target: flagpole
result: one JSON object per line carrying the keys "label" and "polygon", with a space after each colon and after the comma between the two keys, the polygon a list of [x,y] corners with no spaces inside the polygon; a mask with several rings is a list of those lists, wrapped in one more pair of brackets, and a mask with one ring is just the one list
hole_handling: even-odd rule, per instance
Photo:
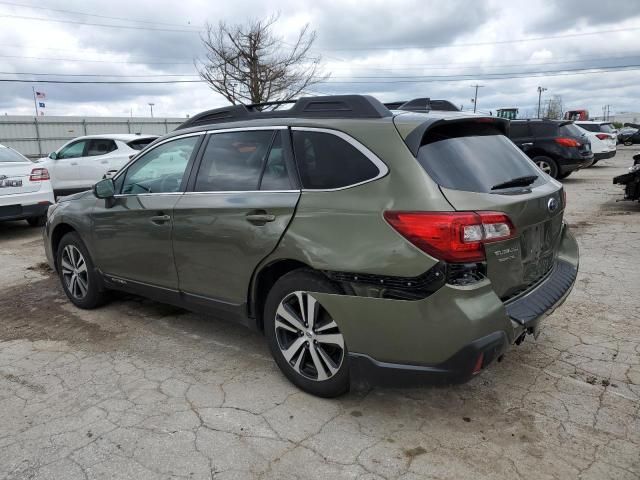
{"label": "flagpole", "polygon": [[34,102],[35,114],[37,118],[38,115],[38,111],[36,97],[35,89],[32,85],[32,89]]}

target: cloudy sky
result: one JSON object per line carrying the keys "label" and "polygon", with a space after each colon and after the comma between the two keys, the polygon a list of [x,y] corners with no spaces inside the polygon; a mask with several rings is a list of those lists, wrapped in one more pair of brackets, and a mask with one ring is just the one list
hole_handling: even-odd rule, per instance
{"label": "cloudy sky", "polygon": [[144,116],[149,114],[148,102],[153,102],[155,116],[184,116],[227,103],[203,83],[169,84],[44,84],[30,80],[116,80],[121,81],[198,79],[193,61],[204,54],[199,34],[205,22],[243,23],[250,18],[263,18],[280,11],[277,32],[287,41],[292,41],[300,27],[307,23],[318,33],[313,52],[323,57],[323,69],[332,75],[326,82],[313,87],[317,93],[369,93],[386,102],[423,96],[448,99],[465,108],[472,108],[473,84],[480,84],[478,110],[487,112],[501,106],[516,106],[526,113],[536,113],[538,84],[548,89],[542,99],[561,94],[565,107],[587,107],[593,115],[601,114],[603,105],[610,104],[611,112],[640,111],[640,2],[636,0],[548,0],[544,1],[464,0],[433,1],[271,0],[184,0],[178,3],[146,0],[39,0],[0,0],[0,79],[23,79],[28,83],[0,82],[0,114],[33,114],[32,87],[47,93],[46,115],[81,115]]}

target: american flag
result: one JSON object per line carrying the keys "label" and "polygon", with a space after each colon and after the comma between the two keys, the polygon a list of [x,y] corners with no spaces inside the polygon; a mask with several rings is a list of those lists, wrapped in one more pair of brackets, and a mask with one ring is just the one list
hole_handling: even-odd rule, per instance
{"label": "american flag", "polygon": [[36,98],[40,99],[44,99],[46,98],[46,94],[44,92],[40,92],[36,91],[35,94],[36,94]]}

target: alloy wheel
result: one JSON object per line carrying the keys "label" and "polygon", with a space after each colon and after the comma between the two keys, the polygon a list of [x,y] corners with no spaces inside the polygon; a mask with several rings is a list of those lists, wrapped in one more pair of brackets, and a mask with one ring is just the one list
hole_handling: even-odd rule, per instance
{"label": "alloy wheel", "polygon": [[85,259],[79,249],[73,245],[66,245],[63,250],[61,257],[61,264],[62,276],[66,287],[73,297],[77,299],[82,299],[87,295],[89,282],[88,277],[88,273]]}
{"label": "alloy wheel", "polygon": [[552,169],[551,165],[547,162],[543,160],[538,160],[537,163],[538,167],[545,173],[549,175],[551,175]]}
{"label": "alloy wheel", "polygon": [[310,380],[323,381],[333,377],[339,370],[344,360],[345,350],[344,339],[337,325],[326,311],[313,296],[306,292],[296,291],[286,296],[278,305],[274,325],[277,342],[283,356],[295,372]]}

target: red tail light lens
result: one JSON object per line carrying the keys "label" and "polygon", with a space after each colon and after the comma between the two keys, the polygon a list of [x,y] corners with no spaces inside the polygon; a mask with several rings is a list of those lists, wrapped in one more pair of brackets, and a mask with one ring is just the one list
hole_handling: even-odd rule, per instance
{"label": "red tail light lens", "polygon": [[597,136],[596,137],[601,140],[606,140],[610,138],[611,137],[607,134],[603,133],[599,133],[595,135]]}
{"label": "red tail light lens", "polygon": [[579,147],[581,143],[574,139],[570,138],[563,137],[555,138],[555,142],[563,146],[568,147]]}
{"label": "red tail light lens", "polygon": [[507,215],[499,212],[406,212],[388,211],[383,213],[386,220],[396,231],[421,250],[438,259],[450,262],[477,262],[485,260],[484,244],[496,241],[506,240],[515,236],[515,228]]}
{"label": "red tail light lens", "polygon": [[32,182],[49,180],[50,178],[48,170],[45,168],[34,168],[31,172],[29,179]]}

